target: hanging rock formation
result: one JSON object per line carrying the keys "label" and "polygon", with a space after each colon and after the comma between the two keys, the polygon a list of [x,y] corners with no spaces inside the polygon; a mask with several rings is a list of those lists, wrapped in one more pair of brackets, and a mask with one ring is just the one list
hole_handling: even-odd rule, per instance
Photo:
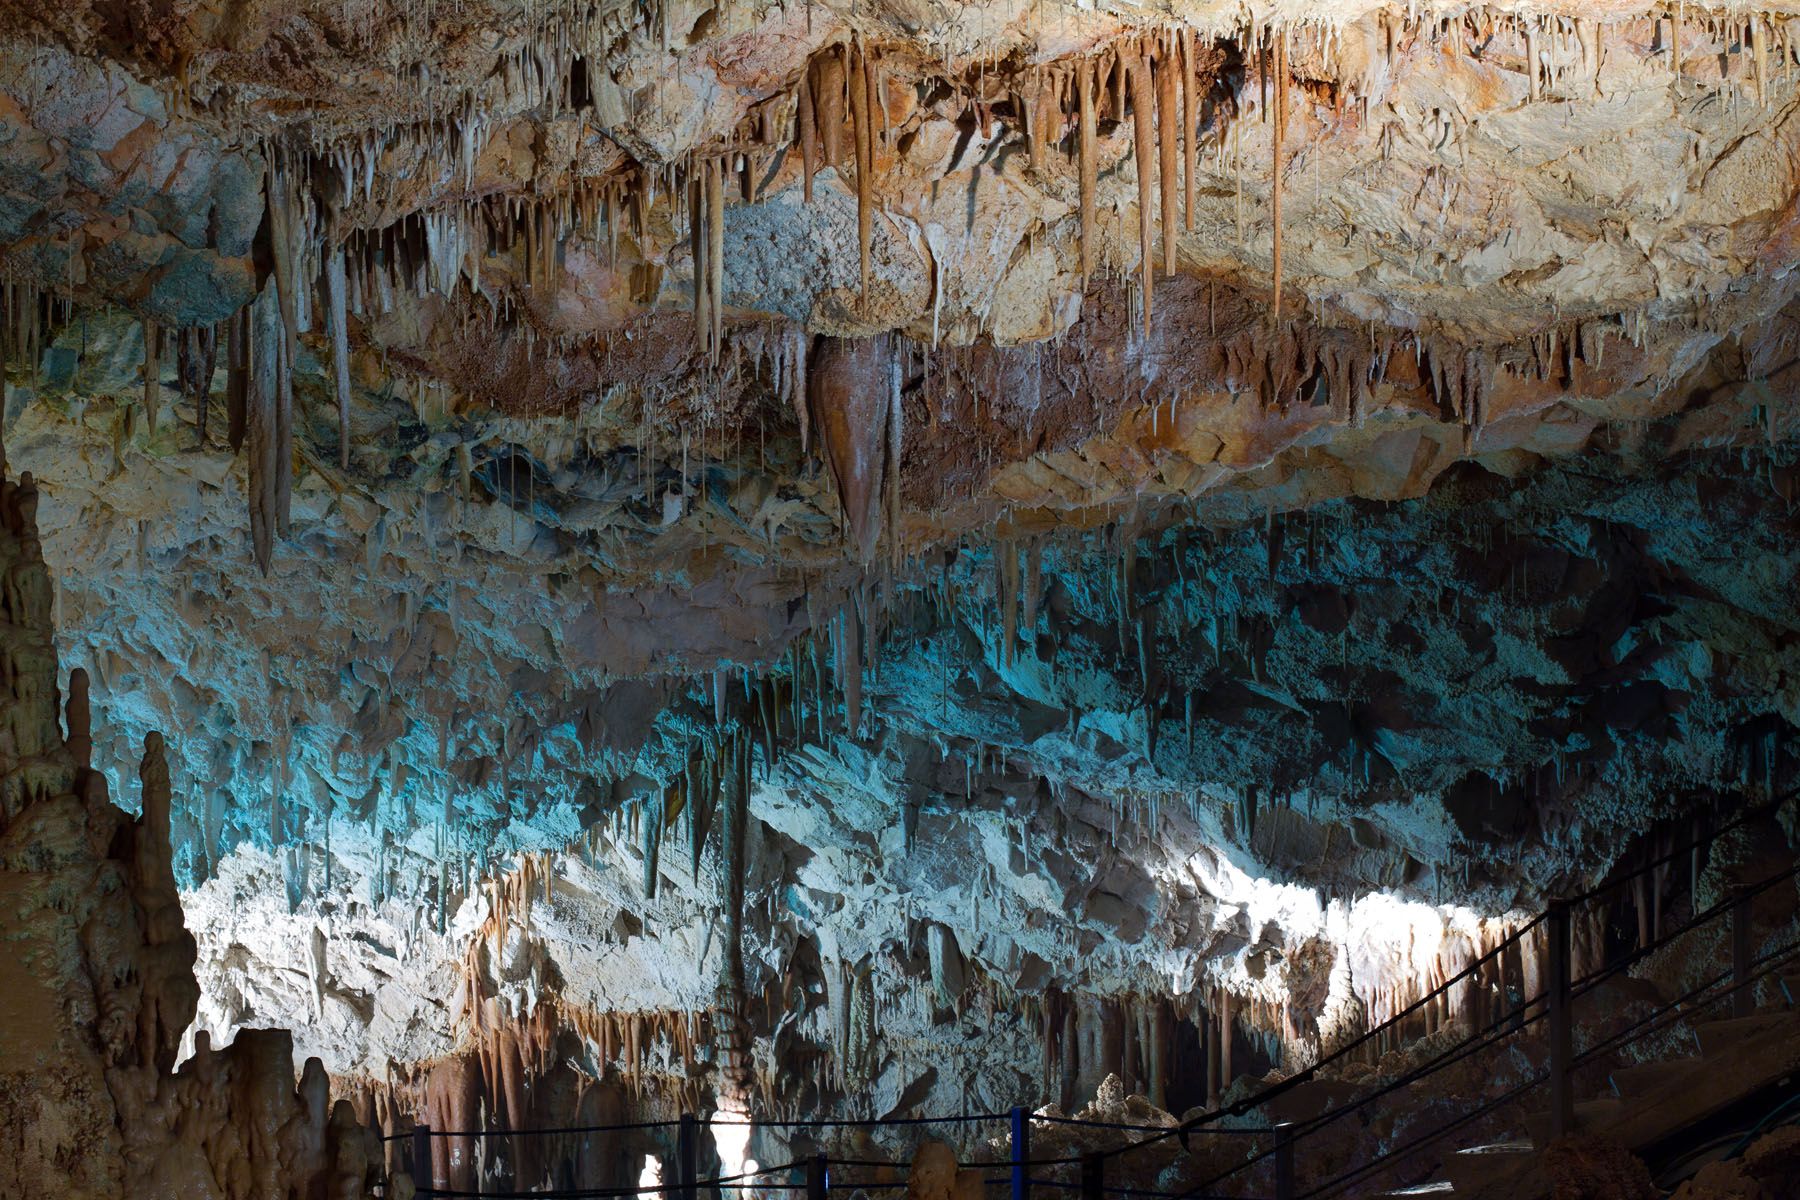
{"label": "hanging rock formation", "polygon": [[[278,1183],[351,1195],[387,1164],[363,1134],[434,1124],[433,1181],[453,1188],[633,1187],[665,1141],[474,1139],[471,1127],[660,1119],[725,1103],[762,1113],[875,1117],[1052,1104],[1150,1121],[1304,1067],[1449,978],[1552,897],[1659,854],[1700,819],[1778,803],[1800,754],[1795,625],[1800,184],[1791,9],[1293,5],[1256,14],[1211,3],[467,0],[264,0],[231,6],[0,2],[0,423],[47,495],[40,561],[27,482],[6,484],[0,676],[0,919],[17,988],[0,989],[0,1069],[1,1192],[83,1194],[255,1195]],[[1405,1044],[1492,1018],[1544,962],[1534,939],[1400,1031]],[[1576,931],[1581,954],[1692,909],[1707,885],[1698,859]],[[817,1149],[763,1130],[746,1153],[776,1163]],[[966,1184],[940,1169],[915,1181],[937,1200]],[[105,798],[141,794],[133,822]]]}

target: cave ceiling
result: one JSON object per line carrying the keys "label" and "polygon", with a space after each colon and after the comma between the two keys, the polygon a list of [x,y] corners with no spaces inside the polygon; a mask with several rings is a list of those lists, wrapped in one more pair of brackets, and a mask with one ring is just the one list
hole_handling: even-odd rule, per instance
{"label": "cave ceiling", "polygon": [[[1058,995],[1176,996],[1221,986],[1244,996],[1272,1040],[1316,1044],[1352,997],[1375,1012],[1429,972],[1418,928],[1475,945],[1670,825],[1781,774],[1800,698],[1794,629],[1800,142],[1788,8],[1164,3],[646,2],[0,0],[0,235],[7,459],[37,479],[62,660],[92,677],[99,762],[130,763],[148,730],[164,732],[175,782],[175,868],[200,945],[201,1025],[216,1034],[279,1017],[338,1076],[379,1078],[453,1052],[470,1027],[537,1013],[729,1012],[751,1025],[764,1094],[794,1105],[854,1091],[882,1112],[1021,1099]],[[856,1023],[880,996],[881,1049]]]}

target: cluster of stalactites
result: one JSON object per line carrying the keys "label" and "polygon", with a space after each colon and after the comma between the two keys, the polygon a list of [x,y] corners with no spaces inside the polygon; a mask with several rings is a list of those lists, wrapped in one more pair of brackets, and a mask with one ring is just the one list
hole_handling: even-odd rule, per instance
{"label": "cluster of stalactites", "polygon": [[[529,352],[547,338],[506,287],[488,288],[483,263],[498,251],[517,256],[520,269],[503,272],[528,292],[555,290],[571,238],[603,243],[616,266],[622,232],[636,241],[642,264],[633,270],[634,298],[653,302],[662,274],[645,248],[658,201],[691,242],[696,346],[715,365],[725,344],[724,224],[728,193],[756,200],[776,155],[798,150],[806,196],[824,167],[853,175],[858,205],[859,269],[865,300],[871,281],[870,233],[880,194],[876,152],[894,133],[889,112],[904,111],[876,49],[858,38],[828,46],[811,57],[790,90],[756,103],[728,138],[673,163],[647,167],[622,152],[603,176],[574,178],[542,194],[476,196],[471,191],[492,105],[538,104],[553,113],[574,96],[569,79],[600,68],[560,22],[560,33],[528,54],[508,56],[504,96],[490,101],[470,96],[418,128],[401,127],[308,148],[270,142],[264,150],[273,289],[215,334],[176,330],[182,390],[203,390],[220,335],[228,342],[230,442],[236,450],[248,440],[252,542],[262,570],[288,525],[295,453],[291,410],[297,339],[322,312],[330,342],[339,420],[339,468],[351,462],[349,324],[355,315],[391,311],[411,295],[467,293],[460,318],[516,327]],[[1129,124],[1138,186],[1138,289],[1142,327],[1149,326],[1155,282],[1178,270],[1180,233],[1193,227],[1202,139],[1224,147],[1240,100],[1210,98],[1224,52],[1190,28],[1178,27],[1122,39],[1093,56],[1020,71],[1003,84],[1035,169],[1045,172],[1056,147],[1065,146],[1078,174],[1082,277],[1095,270],[1098,145],[1102,123]],[[1381,19],[1387,58],[1421,32],[1458,47],[1493,34],[1504,21],[1525,45],[1530,93],[1561,89],[1569,60],[1597,72],[1603,36],[1600,24],[1574,19],[1484,12],[1457,19]],[[1283,303],[1282,183],[1290,88],[1289,42],[1304,34],[1329,57],[1331,33],[1268,27],[1237,39],[1275,145],[1270,191],[1273,250],[1271,310],[1278,317]],[[406,141],[454,140],[463,197],[373,231],[350,228],[349,209],[387,207],[385,155],[403,156]],[[1764,100],[1777,73],[1791,70],[1794,52],[1784,20],[1676,7],[1658,32],[1675,73],[1681,72],[1683,40],[1741,38],[1756,96]],[[1313,371],[1306,354],[1248,353],[1226,347],[1260,395],[1282,397],[1293,382],[1325,374],[1353,420],[1362,410],[1372,372],[1341,352]],[[1491,365],[1484,351],[1432,352],[1431,384],[1473,436],[1485,420]],[[156,427],[170,332],[146,322],[143,414]],[[42,344],[35,304],[10,296],[6,343],[35,366]],[[987,83],[967,93],[969,108],[987,127],[996,99]],[[809,424],[803,384],[787,388],[805,434]],[[1338,94],[1338,106],[1355,102],[1353,79]],[[195,404],[204,438],[207,404]]]}

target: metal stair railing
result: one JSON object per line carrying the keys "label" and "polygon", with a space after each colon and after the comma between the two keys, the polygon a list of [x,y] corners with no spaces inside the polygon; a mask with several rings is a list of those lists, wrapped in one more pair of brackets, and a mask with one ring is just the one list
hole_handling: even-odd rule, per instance
{"label": "metal stair railing", "polygon": [[[1551,1088],[1551,1136],[1568,1131],[1572,1123],[1571,1073],[1603,1053],[1635,1043],[1684,1018],[1698,997],[1724,981],[1728,990],[1701,1003],[1704,1007],[1728,996],[1741,1016],[1752,1002],[1754,984],[1800,951],[1800,942],[1756,959],[1750,950],[1748,913],[1754,897],[1800,872],[1800,863],[1738,892],[1670,931],[1655,929],[1646,943],[1572,980],[1572,910],[1608,896],[1763,814],[1750,812],[1717,829],[1698,830],[1687,844],[1565,901],[1559,901],[1390,1017],[1304,1069],[1230,1105],[1221,1105],[1166,1127],[1037,1115],[1020,1106],[1004,1113],[968,1113],[937,1117],[762,1120],[713,1118],[710,1124],[793,1129],[880,1128],[1008,1122],[1009,1157],[991,1162],[958,1164],[965,1169],[1006,1169],[984,1183],[1009,1186],[1011,1200],[1029,1200],[1032,1187],[1079,1191],[1082,1200],[1119,1196],[1134,1200],[1257,1200],[1238,1191],[1223,1196],[1213,1190],[1269,1161],[1275,1200],[1316,1200],[1376,1174],[1547,1083]],[[416,1196],[438,1200],[535,1196],[590,1200],[664,1194],[671,1200],[698,1200],[701,1189],[806,1192],[807,1200],[826,1200],[831,1191],[904,1187],[904,1181],[831,1179],[831,1167],[895,1169],[899,1164],[818,1156],[734,1176],[702,1180],[698,1175],[698,1119],[686,1113],[680,1119],[559,1128],[444,1131],[421,1125],[386,1140],[410,1139]],[[505,1138],[628,1132],[677,1129],[677,1182],[631,1188],[472,1192],[439,1188],[416,1168],[431,1161],[430,1140],[437,1137]],[[1504,956],[1542,928],[1547,928],[1549,981],[1543,990],[1472,1027],[1463,1038],[1353,1101],[1302,1121],[1268,1126],[1207,1128],[1223,1118],[1244,1116],[1321,1077],[1324,1071],[1392,1034],[1403,1034],[1407,1021],[1495,966],[1504,980]],[[1550,1064],[1546,1069],[1427,1132],[1302,1192],[1297,1191],[1296,1148],[1304,1139],[1543,1023],[1549,1024]],[[1573,1049],[1573,1002],[1670,944],[1724,915],[1732,916],[1732,968],[1578,1054]],[[1177,1138],[1186,1149],[1193,1135],[1268,1138],[1268,1142],[1231,1167],[1177,1193],[1107,1185],[1107,1163]],[[1147,1136],[1083,1154],[1037,1159],[1029,1157],[1031,1124],[1142,1133]],[[1079,1182],[1032,1175],[1034,1168],[1079,1167]],[[805,1183],[761,1182],[762,1178],[804,1169]]]}

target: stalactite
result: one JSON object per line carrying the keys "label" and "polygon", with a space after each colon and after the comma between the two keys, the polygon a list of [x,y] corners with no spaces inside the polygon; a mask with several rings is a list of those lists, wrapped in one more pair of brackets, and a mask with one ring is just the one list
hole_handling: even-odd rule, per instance
{"label": "stalactite", "polygon": [[902,501],[902,466],[904,427],[902,404],[902,369],[898,352],[887,356],[887,390],[886,467],[884,473],[884,505],[890,541],[890,555],[898,564],[903,543],[901,537]]}
{"label": "stalactite", "polygon": [[177,376],[179,389],[193,400],[195,411],[196,445],[204,450],[208,441],[208,429],[210,386],[216,364],[217,330],[212,325],[184,329],[177,343]]}
{"label": "stalactite", "polygon": [[1011,541],[1003,540],[995,543],[997,591],[1001,615],[1001,661],[1008,667],[1014,662],[1017,634],[1016,624],[1019,612],[1019,576],[1017,547]]}
{"label": "stalactite", "polygon": [[803,202],[810,205],[813,199],[813,178],[818,168],[819,144],[813,97],[813,73],[809,63],[808,68],[802,71],[797,87],[797,140],[801,148],[802,168]]}
{"label": "stalactite", "polygon": [[347,325],[345,255],[344,248],[340,245],[330,251],[326,263],[327,316],[332,353],[333,373],[337,405],[340,469],[348,470],[350,463],[350,368]]}
{"label": "stalactite", "polygon": [[790,403],[794,409],[799,426],[802,454],[808,453],[810,428],[808,396],[808,365],[809,339],[803,325],[797,324],[789,328],[792,362],[789,377]]}
{"label": "stalactite", "polygon": [[1525,65],[1527,80],[1528,101],[1534,102],[1539,99],[1539,71],[1537,37],[1537,23],[1534,17],[1527,15],[1521,19],[1524,25]]}
{"label": "stalactite", "polygon": [[280,452],[278,407],[280,382],[278,371],[283,333],[274,285],[266,287],[249,309],[253,319],[248,355],[251,365],[246,412],[247,463],[252,541],[255,560],[263,575],[268,574],[272,553],[272,541],[277,529],[278,490],[277,459]]}
{"label": "stalactite", "polygon": [[1080,182],[1080,263],[1083,288],[1092,274],[1095,231],[1095,209],[1097,185],[1097,132],[1094,95],[1096,63],[1084,60],[1076,65],[1077,98],[1079,109],[1078,151]]}
{"label": "stalactite", "polygon": [[1178,148],[1180,117],[1177,82],[1179,58],[1171,43],[1165,42],[1154,67],[1157,103],[1158,167],[1163,254],[1163,273],[1165,278],[1173,278],[1176,271]]}
{"label": "stalactite", "polygon": [[862,719],[863,663],[862,659],[863,639],[862,623],[854,605],[846,605],[839,615],[844,628],[839,643],[841,648],[840,681],[843,690],[847,733],[853,738],[860,736]]}
{"label": "stalactite", "polygon": [[1284,178],[1288,85],[1286,30],[1275,36],[1275,62],[1276,84],[1273,142],[1273,164],[1271,192],[1271,203],[1273,238],[1272,289],[1272,318],[1278,324],[1281,316],[1283,273],[1283,228],[1282,203]]}
{"label": "stalactite", "polygon": [[265,194],[280,336],[270,355],[275,394],[273,406],[272,492],[269,499],[274,534],[285,537],[289,529],[293,450],[292,431],[292,375],[297,358],[301,299],[297,261],[305,246],[301,220],[298,181],[280,154],[273,155],[265,174]]}
{"label": "stalactite", "polygon": [[717,367],[722,347],[724,203],[723,163],[715,158],[707,163],[707,262],[708,278],[707,293],[710,303],[708,344],[712,364]]}
{"label": "stalactite", "polygon": [[1141,331],[1147,337],[1151,326],[1153,308],[1152,299],[1155,273],[1154,252],[1154,213],[1155,163],[1152,152],[1154,100],[1148,60],[1140,50],[1130,59],[1128,69],[1134,132],[1134,159],[1138,176],[1138,199],[1140,244],[1139,284],[1141,292]]}
{"label": "stalactite", "polygon": [[819,127],[826,165],[836,168],[843,160],[842,136],[846,120],[849,47],[840,43],[833,52],[826,53],[816,64],[814,110]]}
{"label": "stalactite", "polygon": [[1681,48],[1682,27],[1684,14],[1684,0],[1678,0],[1676,7],[1670,16],[1670,51],[1671,73],[1674,80],[1679,81],[1682,71]]}
{"label": "stalactite", "polygon": [[643,894],[648,901],[657,898],[660,873],[660,853],[665,821],[665,801],[659,791],[644,802],[643,821]]}
{"label": "stalactite", "polygon": [[704,351],[710,352],[712,305],[707,291],[711,278],[708,261],[711,246],[706,225],[711,208],[709,191],[711,184],[710,162],[703,161],[694,169],[690,169],[688,230],[690,255],[692,263],[693,321],[696,344]]}
{"label": "stalactite", "polygon": [[873,222],[873,163],[874,107],[876,100],[875,65],[867,47],[863,45],[857,52],[848,71],[854,146],[856,151],[856,175],[861,304],[868,305],[871,271],[871,249]]}
{"label": "stalactite", "polygon": [[1197,49],[1194,31],[1185,27],[1179,31],[1179,61],[1181,74],[1183,171],[1184,187],[1184,228],[1191,232],[1194,228],[1198,162],[1198,104],[1199,82],[1196,58]]}
{"label": "stalactite", "polygon": [[69,694],[65,710],[66,744],[71,758],[78,770],[91,768],[92,740],[91,707],[89,693],[89,678],[87,672],[79,667],[70,672]]}

